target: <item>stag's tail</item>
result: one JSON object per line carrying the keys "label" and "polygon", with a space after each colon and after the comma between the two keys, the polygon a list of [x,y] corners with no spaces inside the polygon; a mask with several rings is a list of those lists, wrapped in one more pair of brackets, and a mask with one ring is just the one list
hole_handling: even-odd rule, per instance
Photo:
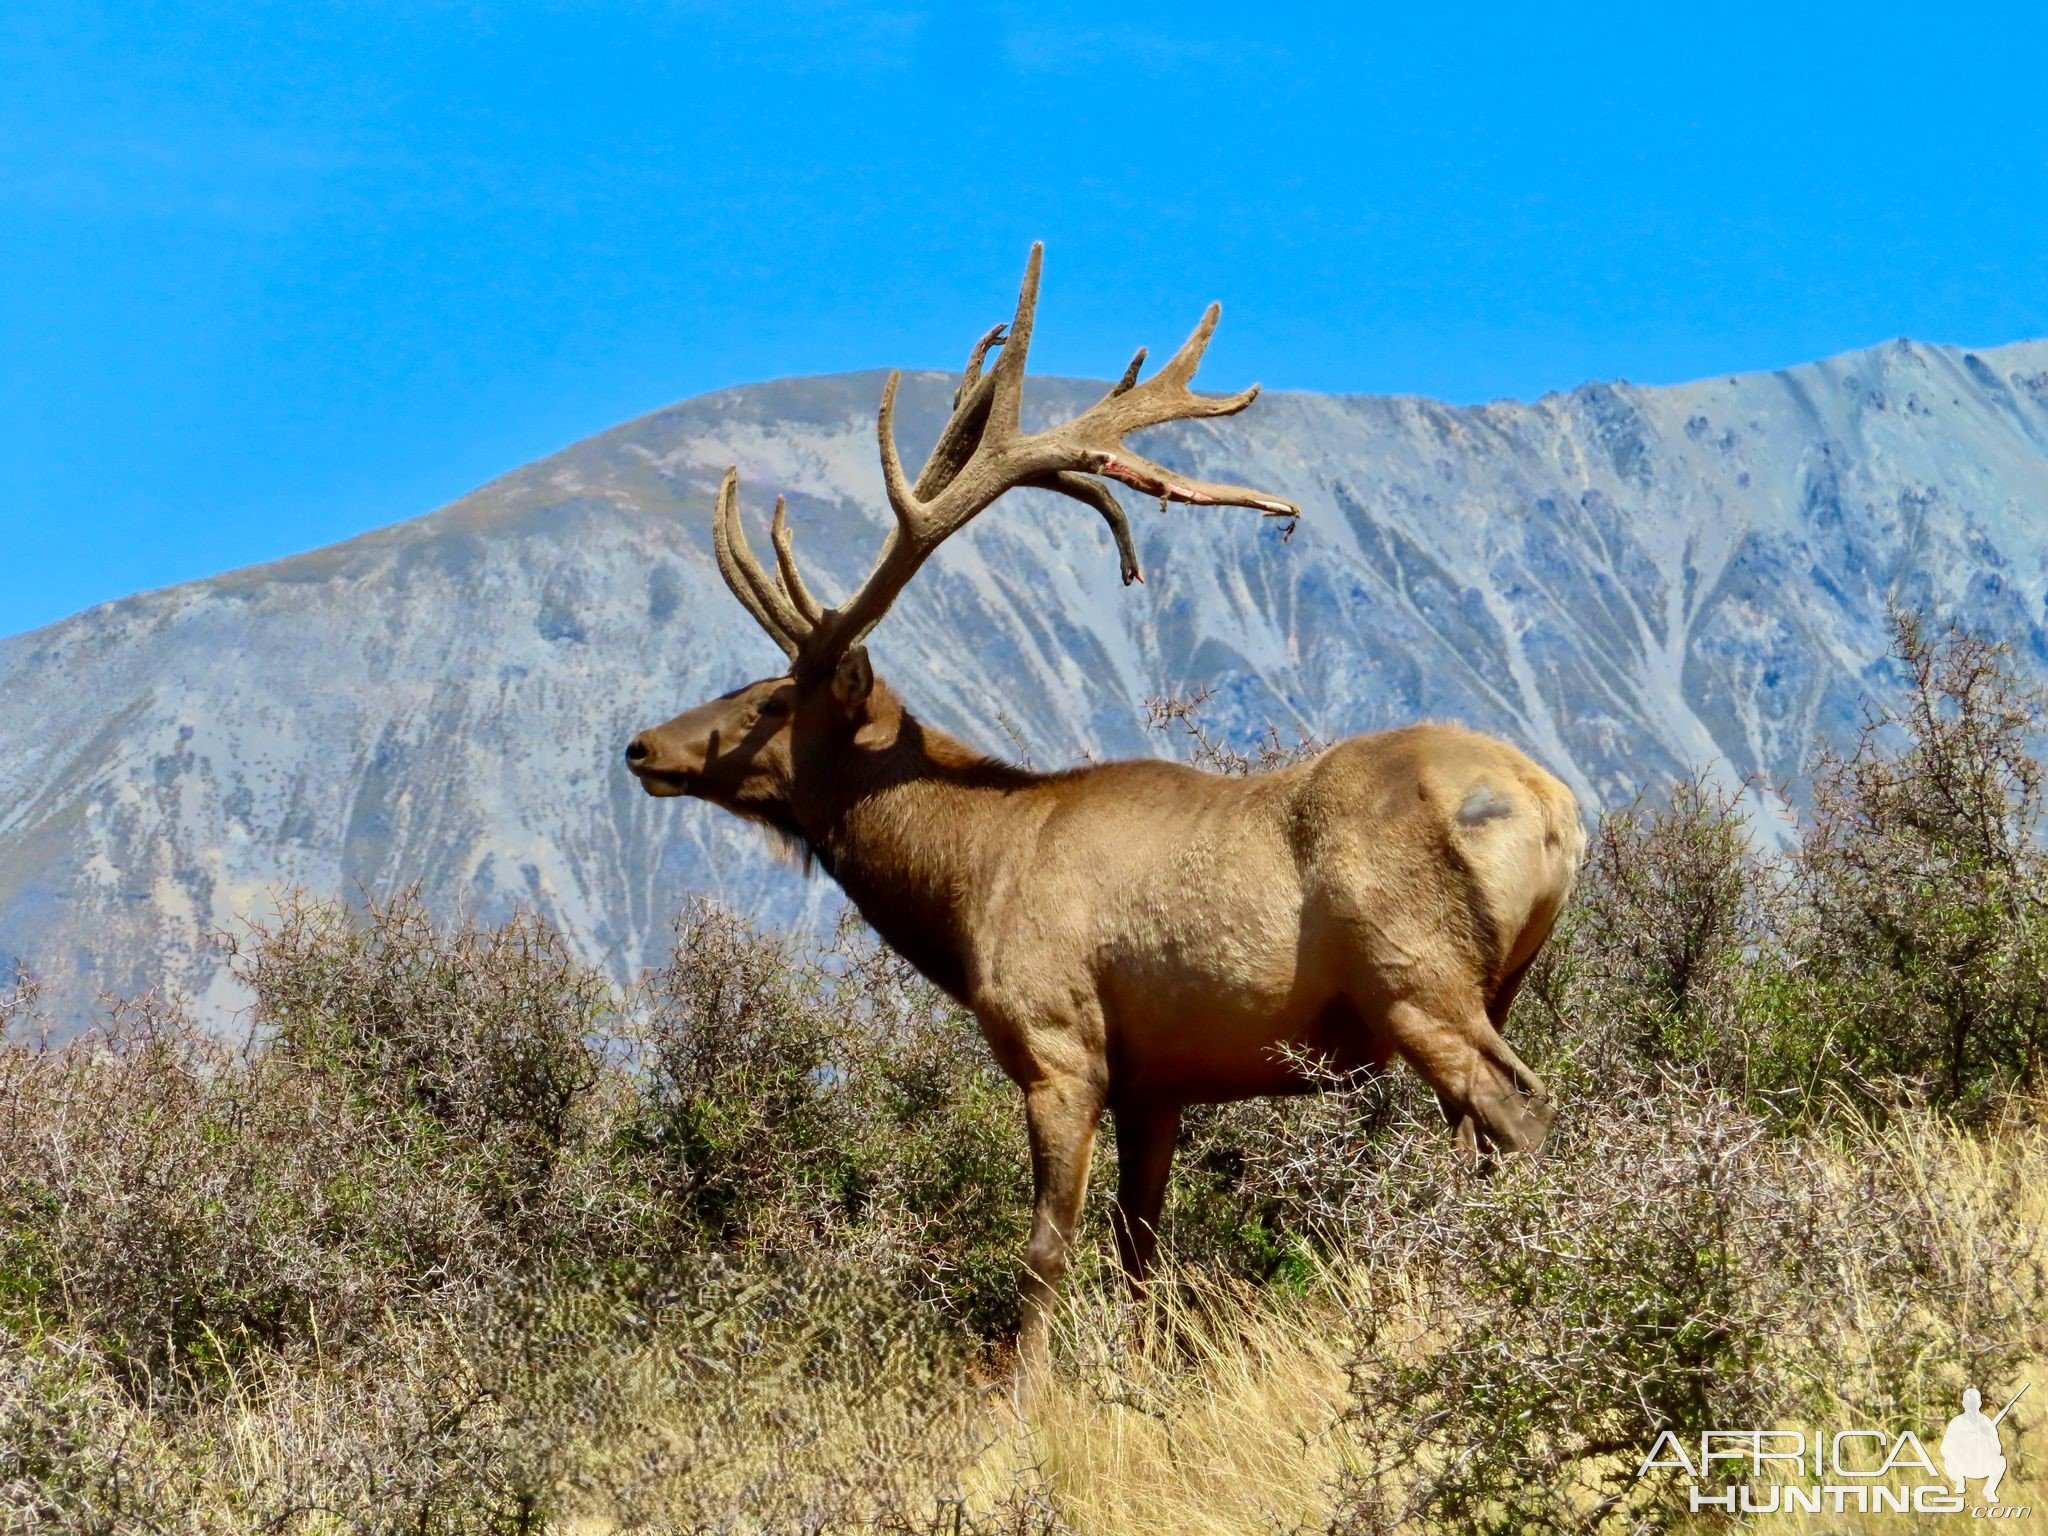
{"label": "stag's tail", "polygon": [[1587,832],[1574,794],[1563,782],[1546,772],[1530,786],[1541,807],[1546,848],[1555,851],[1566,873],[1562,901],[1568,902],[1583,865],[1587,841]]}

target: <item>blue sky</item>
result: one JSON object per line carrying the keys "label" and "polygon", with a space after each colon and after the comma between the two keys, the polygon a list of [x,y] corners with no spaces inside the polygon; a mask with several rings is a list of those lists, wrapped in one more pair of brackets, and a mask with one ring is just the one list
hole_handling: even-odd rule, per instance
{"label": "blue sky", "polygon": [[2037,8],[1835,6],[1369,7],[598,3],[10,4],[0,17],[0,634],[31,627],[103,599],[293,552],[426,511],[504,470],[673,399],[747,379],[885,365],[954,366],[971,336],[1006,313],[1029,240],[1049,242],[1036,365],[1045,372],[1114,372],[1137,342],[1171,345],[1212,296],[1227,306],[1205,381],[1489,400],[1618,376],[1649,383],[1782,365],[1896,336],[1984,345],[2048,332],[2048,27]]}

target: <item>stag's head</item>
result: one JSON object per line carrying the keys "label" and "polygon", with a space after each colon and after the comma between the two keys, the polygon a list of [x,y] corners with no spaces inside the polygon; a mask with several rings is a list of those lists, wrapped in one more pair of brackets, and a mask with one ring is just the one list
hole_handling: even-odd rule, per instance
{"label": "stag's head", "polygon": [[783,502],[778,498],[770,531],[776,566],[771,574],[753,554],[738,512],[737,469],[727,470],[716,502],[714,545],[721,573],[735,596],[790,660],[786,673],[748,684],[637,735],[625,750],[628,765],[650,795],[695,795],[799,837],[803,833],[793,802],[804,779],[834,770],[862,742],[880,745],[901,727],[901,708],[873,675],[863,642],[916,572],[942,542],[1014,487],[1055,491],[1093,508],[1109,525],[1126,585],[1142,579],[1125,514],[1107,481],[1118,481],[1164,503],[1245,506],[1272,516],[1296,516],[1294,504],[1246,487],[1188,480],[1124,447],[1126,434],[1172,421],[1232,415],[1256,399],[1258,385],[1230,396],[1197,396],[1188,388],[1221,312],[1213,303],[1188,339],[1160,371],[1141,381],[1142,347],[1109,393],[1079,417],[1033,434],[1020,430],[1022,388],[1038,290],[1043,247],[1033,246],[1013,320],[984,334],[970,354],[948,421],[914,482],[905,474],[894,439],[893,414],[899,374],[891,373],[883,390],[877,426],[883,476],[895,523],[867,580],[839,606],[828,609],[814,597],[797,569]]}

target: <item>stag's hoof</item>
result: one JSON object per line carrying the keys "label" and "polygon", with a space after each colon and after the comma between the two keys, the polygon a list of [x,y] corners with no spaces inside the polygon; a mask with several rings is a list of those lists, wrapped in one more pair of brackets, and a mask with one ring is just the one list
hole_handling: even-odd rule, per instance
{"label": "stag's hoof", "polygon": [[1541,1149],[1556,1114],[1556,1102],[1539,1087],[1533,1093],[1502,1087],[1477,1099],[1472,1110],[1457,1121],[1457,1141],[1484,1166],[1488,1166],[1496,1155],[1530,1153]]}

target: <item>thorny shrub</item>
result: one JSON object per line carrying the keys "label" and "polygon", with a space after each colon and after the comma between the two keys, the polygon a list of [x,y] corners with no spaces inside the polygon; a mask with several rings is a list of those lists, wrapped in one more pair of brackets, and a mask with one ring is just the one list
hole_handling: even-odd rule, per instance
{"label": "thorny shrub", "polygon": [[[1014,1318],[1017,1232],[1028,1162],[1011,1093],[955,1008],[855,931],[811,957],[708,907],[684,915],[672,961],[632,994],[617,997],[531,918],[497,929],[435,923],[412,895],[361,911],[294,902],[235,961],[255,991],[257,1035],[239,1049],[203,1034],[155,1000],[119,1008],[101,1031],[59,1046],[36,1039],[20,990],[0,1074],[0,1510],[87,1528],[142,1529],[197,1497],[187,1462],[280,1529],[314,1509],[354,1511],[365,1529],[521,1531],[585,1505],[672,1522],[688,1510],[784,1510],[793,1529],[856,1521],[923,1531],[989,1430],[969,1368]],[[1023,1483],[983,1529],[1039,1529],[1037,1495]],[[262,1466],[235,1459],[252,1436],[274,1446]]]}
{"label": "thorny shrub", "polygon": [[274,930],[262,932],[236,968],[256,996],[255,1019],[272,1055],[295,1064],[356,1104],[399,1142],[429,1141],[435,1154],[478,1159],[477,1185],[504,1221],[521,1224],[550,1186],[558,1161],[579,1134],[574,1118],[599,1079],[600,1059],[594,1036],[613,1006],[605,979],[572,957],[558,933],[526,914],[498,928],[436,925],[413,891],[360,917],[336,906],[292,901]]}
{"label": "thorny shrub", "polygon": [[433,1536],[510,1536],[592,1519],[602,1528],[668,1532],[878,1530],[913,1536],[1030,1536],[1058,1528],[1030,1466],[1017,1465],[1011,1486],[964,1508],[961,1478],[994,1442],[985,1400],[962,1365],[961,1341],[933,1330],[931,1318],[866,1291],[847,1256],[825,1256],[798,1274],[762,1275],[716,1266],[685,1288],[603,1288],[574,1283],[464,1294],[447,1308],[395,1317],[349,1362],[256,1357],[244,1370],[176,1404],[138,1398],[109,1372],[102,1351],[77,1334],[0,1332],[0,1515],[10,1528],[103,1532],[337,1530]]}
{"label": "thorny shrub", "polygon": [[1775,853],[1754,834],[1740,800],[1706,779],[1678,783],[1661,805],[1644,802],[1604,817],[1594,836],[1576,900],[1534,970],[1515,1024],[1551,1069],[1598,1084],[1652,1065],[1698,1067],[1727,1091],[1792,1116],[1840,1091],[1877,1110],[1917,1099],[1970,1119],[1994,1118],[2008,1095],[2039,1091],[2048,1036],[2048,851],[2041,843],[2044,782],[2038,751],[2048,719],[2041,694],[2018,678],[2008,649],[1954,628],[1933,635],[1919,618],[1894,614],[1899,691],[1870,705],[1864,726],[1849,751],[1820,750],[1810,772],[1812,805],[1795,846]]}
{"label": "thorny shrub", "polygon": [[636,1069],[620,1142],[665,1213],[690,1225],[693,1243],[804,1253],[858,1231],[888,1233],[876,1282],[900,1285],[981,1334],[999,1333],[1016,1318],[1018,1213],[1028,1201],[1028,1154],[1014,1091],[989,1057],[972,1017],[850,922],[821,954],[806,956],[707,904],[686,910],[669,964],[649,979],[628,1034]]}
{"label": "thorny shrub", "polygon": [[[1676,783],[1663,805],[1642,801],[1604,816],[1593,833],[1575,899],[1533,972],[1520,1018],[1561,1074],[1597,1083],[1617,1072],[1680,1065],[1706,1068],[1727,1086],[1740,1087],[1740,1075],[1752,1064],[1745,1006],[1756,953],[1768,934],[1776,876],[1757,851],[1736,798],[1707,780]],[[1591,1033],[1574,1026],[1580,1017],[1599,1021]]]}
{"label": "thorny shrub", "polygon": [[1796,941],[1808,984],[1797,994],[1851,1059],[1919,1080],[1944,1101],[1973,1110],[2012,1084],[2040,1086],[2048,1043],[2048,852],[2041,843],[2045,769],[2036,755],[2044,725],[2044,698],[2015,675],[2008,648],[1955,629],[1933,638],[1915,615],[1896,613],[1896,655],[1906,675],[1900,698],[1875,703],[1853,750],[1822,753],[1814,770],[1814,811],[1796,863],[1802,927]]}
{"label": "thorny shrub", "polygon": [[1404,1083],[1339,1083],[1267,1151],[1255,1178],[1292,1206],[1287,1220],[1305,1230],[1340,1234],[1342,1261],[1366,1270],[1351,1317],[1357,1341],[1347,1426],[1359,1456],[1338,1490],[1333,1528],[1344,1531],[1653,1529],[1674,1523],[1683,1506],[1635,1480],[1643,1455],[1659,1433],[1825,1421],[1836,1404],[1870,1422],[1941,1423],[1966,1383],[2011,1376],[2042,1343],[2039,1314],[2048,1279],[2040,1204],[2048,1157],[2038,1126],[2008,1126],[2000,1155],[1958,1166],[1928,1121],[1901,1121],[1885,1131],[1842,1106],[1801,1137],[1717,1088],[1705,1071],[1662,1068],[1658,1094],[1607,1117],[1561,1120],[1544,1154],[1477,1176],[1447,1149],[1433,1103]]}

